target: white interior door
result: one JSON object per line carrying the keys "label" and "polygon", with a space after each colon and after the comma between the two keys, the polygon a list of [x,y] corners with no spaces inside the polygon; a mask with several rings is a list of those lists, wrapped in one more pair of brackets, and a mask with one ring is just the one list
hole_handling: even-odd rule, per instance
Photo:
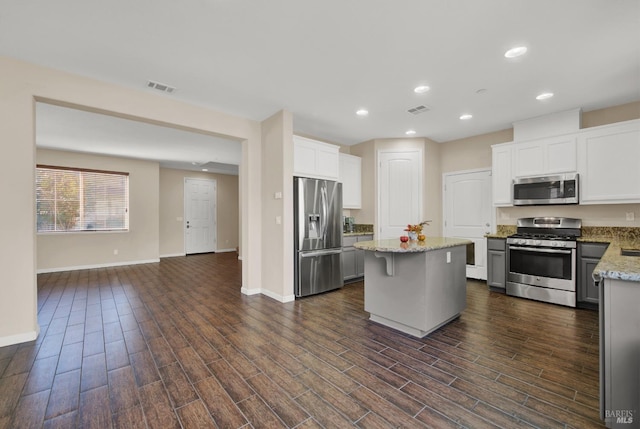
{"label": "white interior door", "polygon": [[185,250],[186,254],[214,252],[217,246],[216,227],[216,203],[217,185],[215,180],[199,179],[194,179],[186,178],[184,192],[185,196]]}
{"label": "white interior door", "polygon": [[422,216],[422,151],[418,150],[411,151],[378,151],[378,239],[396,238],[407,234],[404,230],[408,224],[417,224],[424,220]]}
{"label": "white interior door", "polygon": [[444,174],[444,181],[443,203],[444,211],[444,235],[450,237],[466,238],[473,241],[473,247],[468,249],[467,277],[486,280],[487,271],[486,264],[486,240],[483,236],[491,231],[494,216],[492,204],[491,183],[491,171],[487,170]]}

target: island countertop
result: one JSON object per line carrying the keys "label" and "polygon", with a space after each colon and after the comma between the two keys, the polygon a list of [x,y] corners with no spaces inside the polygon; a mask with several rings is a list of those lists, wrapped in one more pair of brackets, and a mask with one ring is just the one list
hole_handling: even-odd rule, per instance
{"label": "island countertop", "polygon": [[620,249],[640,249],[640,240],[628,241],[612,241],[594,270],[594,274],[602,278],[616,279],[640,282],[640,257],[634,256],[623,256]]}
{"label": "island countertop", "polygon": [[473,242],[465,239],[446,237],[428,237],[423,241],[410,241],[405,243],[401,242],[399,238],[356,242],[353,246],[359,249],[380,252],[407,253],[426,252],[446,248],[470,244]]}

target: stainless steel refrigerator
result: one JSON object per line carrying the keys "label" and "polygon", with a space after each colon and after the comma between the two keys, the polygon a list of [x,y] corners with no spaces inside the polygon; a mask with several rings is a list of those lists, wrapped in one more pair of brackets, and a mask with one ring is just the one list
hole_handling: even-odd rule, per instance
{"label": "stainless steel refrigerator", "polygon": [[294,258],[295,274],[294,292],[297,297],[312,295],[339,288],[343,286],[343,276],[341,255],[342,251],[342,184],[334,181],[294,177]]}

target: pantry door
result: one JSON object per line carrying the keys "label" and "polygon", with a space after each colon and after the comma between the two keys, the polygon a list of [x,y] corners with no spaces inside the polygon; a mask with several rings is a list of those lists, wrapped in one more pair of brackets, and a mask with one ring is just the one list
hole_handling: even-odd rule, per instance
{"label": "pantry door", "polygon": [[396,151],[389,151],[379,150],[378,155],[378,205],[377,210],[378,224],[377,239],[396,238],[407,234],[404,230],[408,224],[416,224],[423,221],[422,216],[422,150]]}
{"label": "pantry door", "polygon": [[217,184],[215,180],[186,178],[184,187],[185,203],[185,253],[190,254],[215,252],[217,244],[216,235],[216,204]]}
{"label": "pantry door", "polygon": [[470,171],[445,174],[443,180],[444,185],[443,194],[444,235],[448,237],[454,237],[467,239],[473,241],[473,245],[467,247],[467,277],[486,280],[487,273],[486,260],[487,251],[485,234],[491,232],[495,214],[492,203],[491,170],[475,170]]}

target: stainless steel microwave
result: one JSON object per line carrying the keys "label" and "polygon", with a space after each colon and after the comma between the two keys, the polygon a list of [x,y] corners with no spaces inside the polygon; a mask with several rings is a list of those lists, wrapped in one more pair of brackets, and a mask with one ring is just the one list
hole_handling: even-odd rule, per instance
{"label": "stainless steel microwave", "polygon": [[579,200],[579,175],[576,173],[565,174],[515,179],[513,183],[513,206],[536,205],[545,205],[578,204]]}

